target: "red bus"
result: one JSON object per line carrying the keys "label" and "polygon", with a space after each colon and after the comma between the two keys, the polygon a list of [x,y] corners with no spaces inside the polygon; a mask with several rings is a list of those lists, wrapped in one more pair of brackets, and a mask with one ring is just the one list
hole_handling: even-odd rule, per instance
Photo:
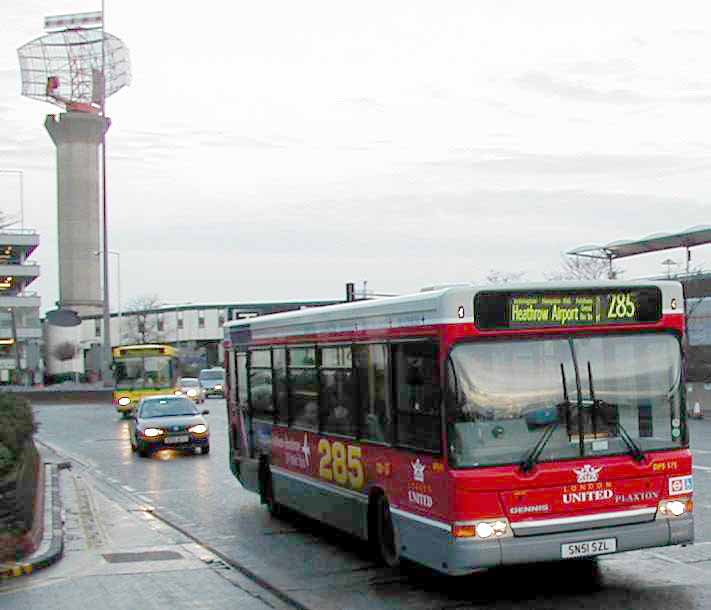
{"label": "red bus", "polygon": [[465,574],[492,566],[583,557],[693,542],[692,459],[688,444],[682,357],[684,322],[682,286],[674,281],[506,285],[500,289],[461,285],[406,296],[321,307],[230,322],[225,327],[231,469],[245,488],[257,492],[272,513],[284,506],[371,541],[382,561],[393,567],[403,557],[448,574]]}

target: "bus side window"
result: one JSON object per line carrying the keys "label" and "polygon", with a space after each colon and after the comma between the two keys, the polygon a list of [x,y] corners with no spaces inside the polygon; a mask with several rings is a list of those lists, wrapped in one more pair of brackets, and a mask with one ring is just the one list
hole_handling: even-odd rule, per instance
{"label": "bus side window", "polygon": [[358,421],[356,391],[352,366],[351,345],[324,347],[321,351],[320,385],[323,407],[323,432],[351,436],[356,435]]}
{"label": "bus side window", "polygon": [[273,386],[272,381],[271,350],[268,349],[264,350],[255,350],[250,352],[249,375],[249,392],[252,411],[255,418],[271,421],[274,416]]}
{"label": "bus side window", "polygon": [[316,351],[314,347],[299,347],[288,349],[288,369],[289,405],[293,425],[300,428],[317,431],[319,424],[319,383],[316,365]]}
{"label": "bus side window", "polygon": [[285,425],[289,423],[288,401],[287,382],[286,348],[273,348],[272,353],[275,404],[278,420]]}
{"label": "bus side window", "polygon": [[390,394],[391,390],[390,375],[387,346],[380,344],[370,344],[368,345],[354,345],[353,350],[353,356],[359,387],[361,423],[361,435],[362,439],[383,443],[390,443],[392,436],[392,418]]}
{"label": "bus side window", "polygon": [[229,392],[227,398],[228,406],[236,407],[237,403],[237,376],[235,362],[235,351],[231,349],[225,351],[226,378],[229,384]]}
{"label": "bus side window", "polygon": [[239,406],[243,408],[247,408],[248,402],[247,367],[246,360],[246,353],[236,353],[236,374],[237,396]]}
{"label": "bus side window", "polygon": [[440,386],[437,345],[432,342],[412,342],[392,345],[392,349],[397,413],[397,439],[399,445],[436,452],[441,452]]}

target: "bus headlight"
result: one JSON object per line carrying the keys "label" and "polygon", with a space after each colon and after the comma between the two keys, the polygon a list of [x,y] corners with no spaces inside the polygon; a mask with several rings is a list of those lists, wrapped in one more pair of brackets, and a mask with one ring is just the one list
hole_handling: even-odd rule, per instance
{"label": "bus headlight", "polygon": [[120,397],[118,400],[118,404],[121,406],[125,406],[129,405],[131,401],[130,398],[123,396],[125,397]]}
{"label": "bus headlight", "polygon": [[203,424],[198,424],[194,426],[189,428],[189,432],[196,434],[203,434],[207,432],[207,426]]}
{"label": "bus headlight", "polygon": [[153,438],[159,436],[163,434],[163,430],[155,428],[147,428],[142,432],[143,436],[149,438]]}
{"label": "bus headlight", "polygon": [[452,530],[452,535],[456,538],[478,538],[484,540],[511,536],[512,534],[507,518],[492,520],[465,522],[455,523]]}
{"label": "bus headlight", "polygon": [[688,512],[692,512],[693,508],[693,501],[690,499],[676,499],[674,500],[661,500],[658,506],[657,518],[670,518],[679,517]]}

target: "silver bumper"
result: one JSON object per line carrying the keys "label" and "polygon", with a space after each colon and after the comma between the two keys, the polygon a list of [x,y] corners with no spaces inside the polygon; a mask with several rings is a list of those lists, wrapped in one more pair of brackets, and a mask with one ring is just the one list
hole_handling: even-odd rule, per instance
{"label": "silver bumper", "polygon": [[591,529],[555,534],[506,538],[487,542],[468,539],[454,539],[449,546],[446,561],[440,569],[450,574],[467,574],[483,568],[505,565],[561,560],[561,544],[580,542],[603,538],[617,538],[617,553],[646,548],[693,543],[694,537],[694,528],[693,515],[687,515],[681,518],[656,520],[644,523]]}

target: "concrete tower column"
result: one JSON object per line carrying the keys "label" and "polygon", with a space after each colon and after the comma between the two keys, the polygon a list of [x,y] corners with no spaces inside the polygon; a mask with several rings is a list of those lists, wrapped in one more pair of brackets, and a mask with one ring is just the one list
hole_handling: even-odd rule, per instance
{"label": "concrete tower column", "polygon": [[94,254],[100,250],[100,195],[99,148],[104,134],[110,126],[110,119],[90,113],[69,111],[56,115],[46,115],[45,126],[57,149],[58,252],[59,260],[59,304],[61,308],[72,309],[80,315],[100,314],[102,307],[101,275],[99,257]]}

